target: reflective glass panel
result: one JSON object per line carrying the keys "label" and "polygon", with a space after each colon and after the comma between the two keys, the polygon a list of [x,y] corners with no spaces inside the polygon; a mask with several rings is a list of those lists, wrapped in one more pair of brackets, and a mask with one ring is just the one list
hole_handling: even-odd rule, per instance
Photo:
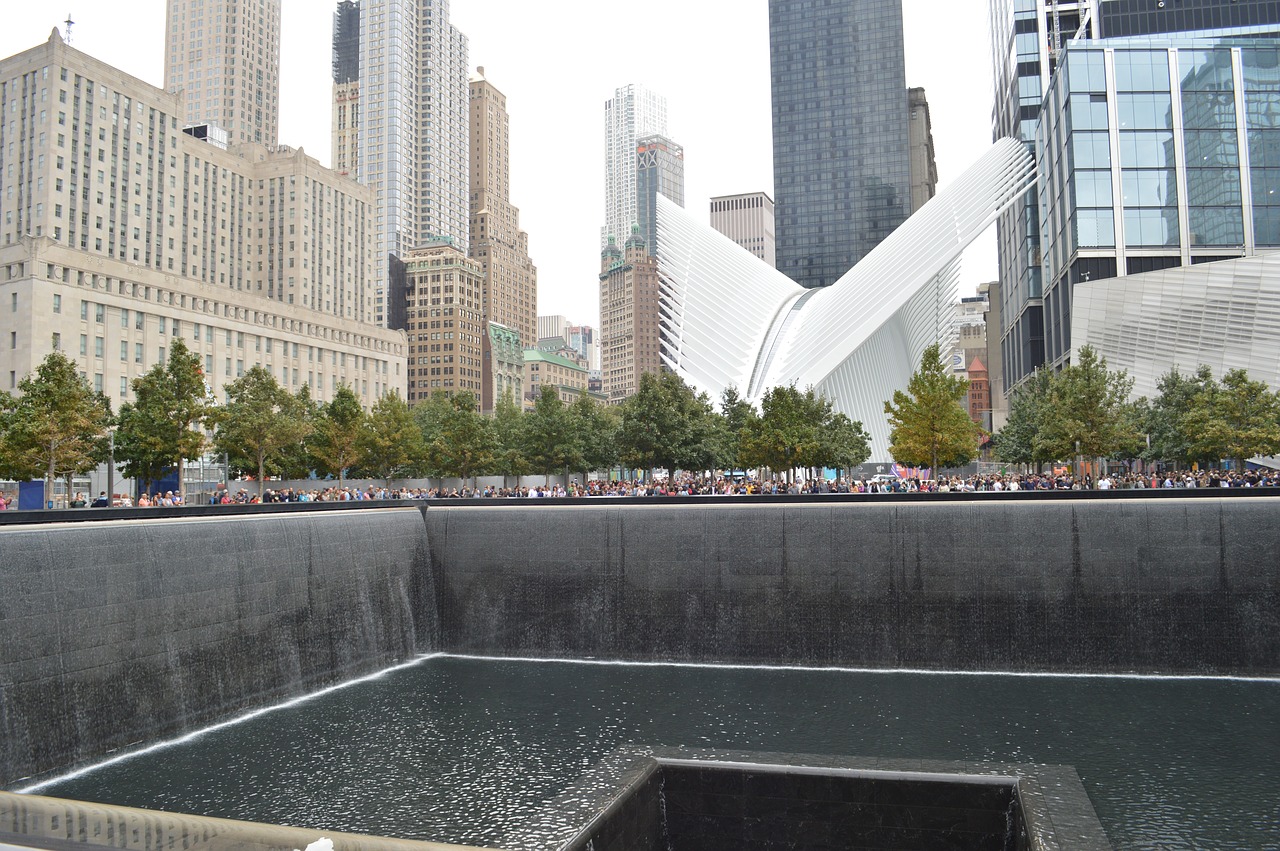
{"label": "reflective glass panel", "polygon": [[1254,211],[1254,224],[1255,240],[1258,246],[1280,246],[1280,207],[1257,207]]}
{"label": "reflective glass panel", "polygon": [[1074,132],[1071,137],[1071,160],[1070,167],[1074,169],[1109,168],[1111,164],[1108,137],[1107,133],[1091,132]]}
{"label": "reflective glass panel", "polygon": [[1074,176],[1073,186],[1075,194],[1074,201],[1074,207],[1112,207],[1112,187],[1110,171],[1077,171]]}
{"label": "reflective glass panel", "polygon": [[1177,199],[1174,169],[1126,170],[1121,174],[1122,198],[1125,207],[1159,207],[1176,205]]}
{"label": "reflective glass panel", "polygon": [[1106,130],[1108,125],[1106,94],[1086,94],[1075,94],[1070,97],[1068,116],[1068,130]]}
{"label": "reflective glass panel", "polygon": [[1245,92],[1245,104],[1247,120],[1247,126],[1251,128],[1280,128],[1280,92],[1263,91],[1265,92]]}
{"label": "reflective glass panel", "polygon": [[1261,167],[1280,168],[1280,130],[1249,129],[1248,134],[1250,165],[1256,168]]}
{"label": "reflective glass panel", "polygon": [[1125,235],[1125,244],[1129,247],[1160,246],[1175,246],[1179,245],[1178,230],[1178,215],[1176,207],[1161,209],[1126,209],[1124,213]]}
{"label": "reflective glass panel", "polygon": [[1186,92],[1193,91],[1232,91],[1234,87],[1230,50],[1219,49],[1215,50],[1180,50],[1178,54],[1178,64],[1182,90]]}
{"label": "reflective glass panel", "polygon": [[1236,133],[1219,131],[1198,131],[1190,130],[1185,132],[1186,158],[1188,167],[1211,166],[1237,166],[1239,161]]}
{"label": "reflective glass panel", "polygon": [[1106,85],[1103,52],[1099,50],[1089,50],[1078,48],[1070,48],[1067,54],[1067,73],[1070,92],[1106,92]]}
{"label": "reflective glass panel", "polygon": [[1174,155],[1173,134],[1169,131],[1128,131],[1119,133],[1119,148],[1121,165],[1125,168],[1156,168],[1173,167],[1175,160]]}
{"label": "reflective glass panel", "polygon": [[1252,199],[1255,207],[1268,206],[1280,206],[1280,168],[1253,168],[1251,172]]}
{"label": "reflective glass panel", "polygon": [[1126,92],[1169,92],[1169,74],[1168,55],[1166,51],[1135,51],[1117,50],[1115,54],[1115,70],[1117,91]]}
{"label": "reflective glass panel", "polygon": [[1119,127],[1123,129],[1173,129],[1173,121],[1170,94],[1166,93],[1117,94],[1117,106]]}
{"label": "reflective glass panel", "polygon": [[1216,168],[1194,168],[1187,171],[1188,203],[1195,206],[1239,206],[1241,202],[1241,189],[1238,169]]}
{"label": "reflective glass panel", "polygon": [[1231,129],[1236,126],[1234,95],[1229,92],[1188,92],[1183,94],[1183,123],[1186,128]]}
{"label": "reflective glass panel", "polygon": [[1244,243],[1243,217],[1241,207],[1192,207],[1188,209],[1189,225],[1191,234],[1190,245],[1225,245],[1238,246]]}
{"label": "reflective glass panel", "polygon": [[1115,243],[1114,238],[1114,220],[1112,210],[1108,209],[1080,209],[1073,218],[1075,226],[1075,244],[1079,247],[1113,247]]}

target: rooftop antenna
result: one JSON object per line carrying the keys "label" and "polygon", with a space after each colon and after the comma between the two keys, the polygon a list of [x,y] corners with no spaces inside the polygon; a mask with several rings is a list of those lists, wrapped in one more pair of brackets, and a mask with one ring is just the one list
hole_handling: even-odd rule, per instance
{"label": "rooftop antenna", "polygon": [[71,32],[74,22],[72,19],[70,11],[64,22],[66,26],[65,40],[68,45],[71,43]]}

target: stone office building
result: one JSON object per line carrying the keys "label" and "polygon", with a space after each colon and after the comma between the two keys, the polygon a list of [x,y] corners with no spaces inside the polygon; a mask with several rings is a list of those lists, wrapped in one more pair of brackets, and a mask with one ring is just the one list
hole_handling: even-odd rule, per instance
{"label": "stone office building", "polygon": [[164,92],[66,45],[56,29],[46,43],[0,61],[0,199],[0,291],[8,321],[7,345],[0,346],[0,388],[11,389],[53,349],[65,351],[116,406],[131,399],[129,382],[163,359],[176,334],[202,357],[214,393],[255,364],[267,367],[290,391],[309,384],[314,398],[326,402],[339,384],[351,385],[367,406],[387,391],[405,391],[405,335],[374,327],[368,285],[372,267],[371,191],[324,168],[300,151],[250,144],[221,147],[207,128],[181,128],[182,95]]}

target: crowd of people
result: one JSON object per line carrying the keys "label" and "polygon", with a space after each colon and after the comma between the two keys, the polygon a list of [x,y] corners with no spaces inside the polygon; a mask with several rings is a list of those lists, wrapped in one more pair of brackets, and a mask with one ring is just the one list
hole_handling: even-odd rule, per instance
{"label": "crowd of people", "polygon": [[[1106,474],[1095,480],[1090,476],[1075,477],[1068,473],[956,475],[934,479],[878,475],[868,478],[809,479],[789,482],[782,478],[683,475],[647,480],[571,480],[567,486],[557,483],[511,487],[489,484],[472,487],[340,486],[331,484],[311,489],[267,488],[259,498],[257,489],[219,487],[211,496],[191,499],[186,504],[237,504],[435,499],[446,498],[473,499],[759,495],[1003,492],[1031,491],[1227,488],[1280,487],[1280,471],[1259,469],[1242,472],[1220,470]],[[137,500],[136,507],[176,507],[185,504],[179,491],[142,493]],[[127,496],[110,500],[104,491],[91,503],[85,494],[78,492],[70,502],[72,507],[131,507],[136,504]],[[16,497],[0,492],[0,510],[16,508]]]}

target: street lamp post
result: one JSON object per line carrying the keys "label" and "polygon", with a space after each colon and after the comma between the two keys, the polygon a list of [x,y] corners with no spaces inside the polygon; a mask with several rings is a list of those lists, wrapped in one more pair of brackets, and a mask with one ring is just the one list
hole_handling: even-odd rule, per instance
{"label": "street lamp post", "polygon": [[107,478],[107,507],[113,507],[114,503],[114,487],[115,473],[114,450],[114,440],[115,432],[113,428],[108,434],[109,438],[109,448]]}

